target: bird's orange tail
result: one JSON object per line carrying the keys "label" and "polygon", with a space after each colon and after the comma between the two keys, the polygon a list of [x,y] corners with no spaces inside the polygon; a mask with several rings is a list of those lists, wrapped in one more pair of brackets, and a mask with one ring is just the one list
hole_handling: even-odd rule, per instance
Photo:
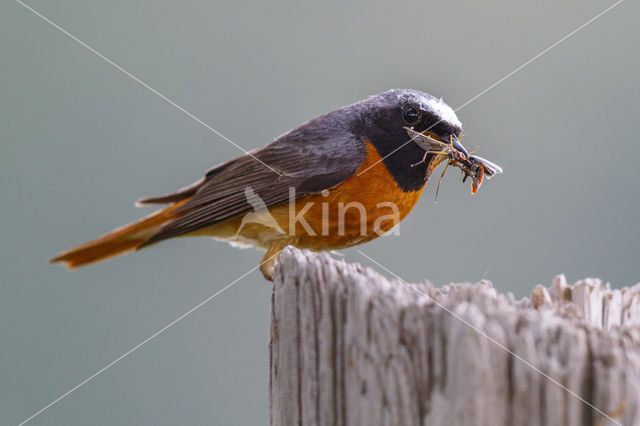
{"label": "bird's orange tail", "polygon": [[144,243],[167,222],[180,216],[176,211],[187,200],[183,200],[135,222],[116,229],[94,240],[88,242],[63,253],[51,259],[49,263],[64,262],[71,269],[104,260],[127,252],[136,249]]}

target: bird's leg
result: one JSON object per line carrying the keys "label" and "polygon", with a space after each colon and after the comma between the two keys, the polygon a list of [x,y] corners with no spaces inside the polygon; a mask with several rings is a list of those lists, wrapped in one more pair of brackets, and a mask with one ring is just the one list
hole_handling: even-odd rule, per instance
{"label": "bird's leg", "polygon": [[270,245],[260,263],[260,269],[265,279],[269,281],[273,281],[275,266],[278,260],[279,256],[282,251],[289,243],[289,239],[283,239],[274,241]]}

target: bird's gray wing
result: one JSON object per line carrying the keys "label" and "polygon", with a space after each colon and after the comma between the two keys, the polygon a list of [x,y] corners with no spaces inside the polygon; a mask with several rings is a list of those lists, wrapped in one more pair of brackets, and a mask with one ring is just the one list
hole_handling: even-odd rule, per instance
{"label": "bird's gray wing", "polygon": [[[139,204],[154,204],[188,200],[175,212],[183,215],[169,222],[147,241],[145,245],[169,238],[184,235],[251,211],[251,206],[244,191],[248,186],[262,199],[267,207],[285,203],[289,198],[290,188],[294,188],[296,198],[308,194],[316,193],[335,186],[350,178],[362,163],[366,155],[365,143],[350,132],[319,128],[311,122],[284,135],[265,147],[210,169],[201,180],[174,193],[140,200]],[[265,166],[262,162],[269,165],[273,170]]]}

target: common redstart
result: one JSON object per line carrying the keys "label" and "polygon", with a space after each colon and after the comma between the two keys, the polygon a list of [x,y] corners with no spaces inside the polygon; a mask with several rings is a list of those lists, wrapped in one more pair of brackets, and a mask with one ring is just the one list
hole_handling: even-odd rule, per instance
{"label": "common redstart", "polygon": [[[138,200],[138,205],[168,204],[168,206],[138,221],[120,228],[57,256],[50,262],[65,262],[70,269],[99,261],[133,250],[138,250],[163,240],[181,236],[208,236],[234,243],[267,250],[260,267],[265,278],[272,279],[278,255],[286,245],[313,250],[336,250],[367,242],[389,231],[413,209],[423,191],[435,164],[447,160],[481,182],[484,172],[483,162],[468,154],[460,142],[462,126],[453,109],[439,98],[417,90],[394,89],[317,117],[286,133],[264,147],[211,168],[199,181],[169,194]],[[411,134],[423,135],[423,144],[411,142]],[[424,149],[426,140],[431,145],[447,147],[435,150]]]}

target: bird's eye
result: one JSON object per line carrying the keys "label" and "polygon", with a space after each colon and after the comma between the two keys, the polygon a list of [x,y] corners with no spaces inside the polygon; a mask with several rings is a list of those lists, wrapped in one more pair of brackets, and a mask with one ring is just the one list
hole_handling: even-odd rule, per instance
{"label": "bird's eye", "polygon": [[421,115],[419,111],[412,107],[409,107],[404,110],[403,115],[403,120],[404,120],[406,124],[413,125],[419,122]]}

